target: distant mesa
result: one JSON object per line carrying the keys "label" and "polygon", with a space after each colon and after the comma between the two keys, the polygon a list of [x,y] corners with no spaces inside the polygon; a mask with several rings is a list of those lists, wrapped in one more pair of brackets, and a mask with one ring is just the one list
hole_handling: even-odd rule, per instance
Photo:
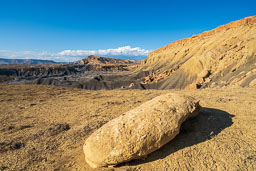
{"label": "distant mesa", "polygon": [[140,62],[141,61],[133,60],[125,59],[121,59],[106,57],[101,57],[93,55],[89,55],[91,56],[88,56],[80,61],[79,64],[139,64]]}

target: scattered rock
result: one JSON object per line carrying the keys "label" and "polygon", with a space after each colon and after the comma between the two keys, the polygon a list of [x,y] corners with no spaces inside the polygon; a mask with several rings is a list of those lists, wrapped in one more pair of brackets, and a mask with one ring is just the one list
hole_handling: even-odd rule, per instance
{"label": "scattered rock", "polygon": [[85,159],[90,166],[94,168],[106,166],[115,165],[135,159],[146,157],[147,155],[160,148],[174,138],[179,132],[181,124],[188,118],[196,116],[200,108],[198,101],[196,101],[191,97],[170,93],[165,95],[159,96],[151,100],[132,110],[131,110],[112,120],[93,133],[85,142],[83,148],[85,155]]}
{"label": "scattered rock", "polygon": [[200,84],[196,83],[192,83],[188,85],[185,87],[185,90],[193,90],[198,89],[202,86]]}
{"label": "scattered rock", "polygon": [[206,78],[205,81],[205,83],[207,83],[211,82],[211,78]]}
{"label": "scattered rock", "polygon": [[208,70],[206,70],[202,71],[201,73],[199,73],[198,77],[199,77],[204,79],[210,76],[211,74],[212,73]]}
{"label": "scattered rock", "polygon": [[22,130],[27,128],[31,128],[33,126],[29,125],[23,125],[19,127],[19,130]]}
{"label": "scattered rock", "polygon": [[23,147],[25,147],[25,143],[12,141],[10,142],[0,142],[0,153],[6,152],[10,150],[17,150]]}
{"label": "scattered rock", "polygon": [[134,83],[130,83],[129,88],[132,88],[134,85]]}
{"label": "scattered rock", "polygon": [[1,166],[0,169],[0,170],[4,170],[9,168],[5,166]]}
{"label": "scattered rock", "polygon": [[145,81],[145,84],[147,84],[153,81],[153,78],[150,76],[147,76],[143,79],[145,79],[144,83]]}
{"label": "scattered rock", "polygon": [[11,126],[8,127],[8,130],[11,130],[15,128],[15,127],[11,125]]}
{"label": "scattered rock", "polygon": [[66,131],[70,129],[70,125],[66,123],[62,123],[64,124],[55,124],[49,128],[48,129],[48,133],[52,136],[56,135],[64,131]]}
{"label": "scattered rock", "polygon": [[7,131],[14,132],[22,130],[27,128],[31,128],[33,126],[29,125],[27,125],[15,126],[11,125],[7,127],[2,129],[2,131]]}
{"label": "scattered rock", "polygon": [[20,149],[21,147],[25,147],[25,144],[23,143],[17,142],[19,143],[15,143],[10,147],[14,150],[15,149]]}
{"label": "scattered rock", "polygon": [[256,87],[256,79],[255,79],[251,81],[249,85],[249,87]]}
{"label": "scattered rock", "polygon": [[160,72],[159,74],[160,70],[157,70],[149,75],[149,76],[144,77],[144,82],[143,80],[142,84],[149,84],[153,82],[157,82],[156,83],[164,79],[172,74],[173,71],[174,73],[175,69],[169,69],[171,70],[167,70],[161,73]]}

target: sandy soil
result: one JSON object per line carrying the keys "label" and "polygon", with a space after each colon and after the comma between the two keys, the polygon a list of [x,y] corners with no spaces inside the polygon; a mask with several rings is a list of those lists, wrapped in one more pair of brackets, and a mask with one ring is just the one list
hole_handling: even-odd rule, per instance
{"label": "sandy soil", "polygon": [[119,166],[114,168],[104,168],[100,170],[256,170],[256,89],[251,88],[229,89],[175,90],[105,90],[93,91],[61,87],[55,87],[39,85],[8,85],[0,84],[0,170],[92,170],[85,161],[82,146],[86,138],[95,130],[110,120],[150,99],[162,94],[169,92],[191,95],[200,100],[200,103],[203,108],[200,112],[199,116],[184,123],[180,134],[172,141],[159,150],[151,154],[144,160],[136,160]]}

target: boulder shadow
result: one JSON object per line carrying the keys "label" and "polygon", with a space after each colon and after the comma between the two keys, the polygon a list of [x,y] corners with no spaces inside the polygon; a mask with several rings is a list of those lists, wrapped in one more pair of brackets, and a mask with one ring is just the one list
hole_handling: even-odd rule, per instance
{"label": "boulder shadow", "polygon": [[208,140],[219,134],[223,130],[233,124],[232,119],[233,115],[221,110],[210,108],[203,108],[199,111],[199,115],[194,118],[188,120],[183,123],[180,130],[180,133],[171,141],[158,150],[148,155],[148,156],[145,160],[140,159],[131,161],[125,164],[126,165],[134,166],[140,164],[151,162],[157,160],[162,159],[175,152],[182,149]]}

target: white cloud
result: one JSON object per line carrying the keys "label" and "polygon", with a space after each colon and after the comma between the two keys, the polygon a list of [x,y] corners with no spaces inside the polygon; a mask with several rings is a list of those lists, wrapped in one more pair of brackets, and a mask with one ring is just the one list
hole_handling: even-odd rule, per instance
{"label": "white cloud", "polygon": [[60,55],[65,56],[79,56],[96,55],[115,55],[134,56],[147,56],[147,54],[151,51],[137,47],[133,48],[129,46],[124,46],[114,49],[96,50],[65,50],[59,53]]}
{"label": "white cloud", "polygon": [[150,50],[143,49],[139,47],[135,47],[133,48],[129,46],[125,46],[114,49],[88,50],[65,50],[60,52],[54,53],[43,51],[44,52],[26,51],[18,51],[0,50],[0,57],[3,58],[7,58],[11,59],[15,58],[28,59],[26,58],[35,59],[53,60],[57,61],[70,62],[79,60],[84,57],[90,55],[95,55],[111,57],[120,57],[132,59],[141,59],[142,57],[146,57],[150,51]]}

